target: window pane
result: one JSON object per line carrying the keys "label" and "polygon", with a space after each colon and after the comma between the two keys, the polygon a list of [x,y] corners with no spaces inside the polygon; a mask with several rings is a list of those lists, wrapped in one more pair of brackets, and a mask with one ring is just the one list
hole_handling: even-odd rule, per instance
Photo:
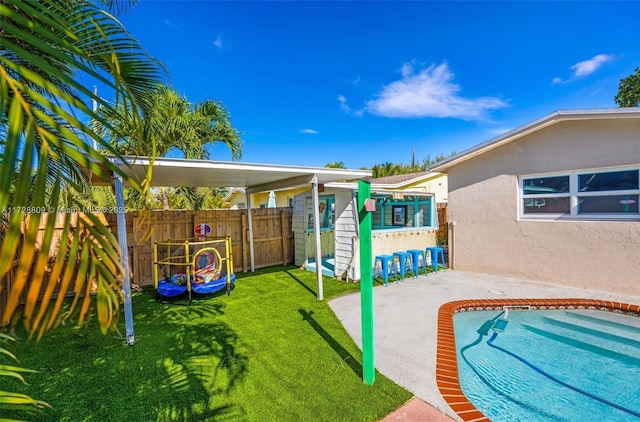
{"label": "window pane", "polygon": [[579,197],[579,205],[578,212],[579,214],[592,213],[613,213],[634,214],[638,214],[639,210],[639,206],[638,204],[640,197],[639,195],[613,195],[611,196],[599,196]]}
{"label": "window pane", "polygon": [[631,190],[639,188],[639,170],[627,170],[623,171],[583,174],[579,175],[579,191],[584,192],[619,190]]}
{"label": "window pane", "polygon": [[569,176],[555,176],[551,177],[544,177],[524,179],[523,182],[523,190],[525,195],[536,194],[563,193],[569,192]]}
{"label": "window pane", "polygon": [[570,213],[570,197],[550,198],[535,198],[525,198],[523,204],[524,205],[523,210],[524,214],[547,214],[551,213],[556,214]]}

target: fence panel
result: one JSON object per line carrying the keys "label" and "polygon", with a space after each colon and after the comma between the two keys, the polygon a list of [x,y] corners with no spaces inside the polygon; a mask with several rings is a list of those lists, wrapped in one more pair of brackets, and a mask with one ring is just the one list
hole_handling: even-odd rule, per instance
{"label": "fence panel", "polygon": [[[249,242],[247,210],[153,211],[145,215],[135,211],[126,214],[127,233],[132,281],[138,285],[145,286],[153,284],[153,246],[155,241],[181,240],[194,237],[194,229],[197,224],[205,223],[211,226],[212,232],[209,236],[219,238],[231,235],[235,271],[248,271],[250,267]],[[254,249],[255,267],[260,268],[275,265],[292,263],[294,254],[293,247],[293,235],[291,227],[292,210],[286,206],[285,208],[274,208],[252,209],[252,215],[254,238]],[[115,234],[117,234],[116,214],[107,214],[105,216]]]}
{"label": "fence panel", "polygon": [[[126,213],[126,226],[132,282],[142,286],[153,285],[153,246],[155,241],[180,240],[194,237],[194,229],[197,224],[204,223],[209,224],[213,230],[210,236],[220,238],[231,235],[234,272],[249,271],[250,265],[248,222],[247,210],[163,211],[153,211],[144,215],[137,211]],[[294,244],[291,224],[292,216],[292,208],[278,208],[252,209],[254,240],[255,267],[260,268],[275,265],[292,263],[294,259]],[[4,309],[13,281],[17,264],[17,259],[12,268],[0,282],[0,309]],[[50,252],[50,266],[55,261],[61,236],[63,232],[64,214],[58,214]],[[114,233],[117,237],[117,214],[105,214],[104,217]],[[39,243],[44,229],[44,219],[36,243]],[[72,231],[76,224],[77,216],[71,218]],[[43,290],[47,281],[45,276]]]}
{"label": "fence panel", "polygon": [[439,227],[436,238],[445,243],[442,244],[448,244],[448,224],[447,203],[438,203],[437,205],[438,221]]}

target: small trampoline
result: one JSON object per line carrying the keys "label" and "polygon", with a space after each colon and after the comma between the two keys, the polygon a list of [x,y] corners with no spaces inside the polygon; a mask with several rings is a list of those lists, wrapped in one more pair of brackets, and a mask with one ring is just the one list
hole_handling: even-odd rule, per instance
{"label": "small trampoline", "polygon": [[[230,236],[222,239],[196,241],[188,240],[176,242],[156,242],[154,246],[154,277],[157,301],[184,298],[191,302],[192,294],[201,295],[208,295],[226,289],[227,296],[231,292],[236,278],[233,272],[233,265]],[[166,252],[166,256],[162,259],[158,259],[160,249]],[[163,272],[163,278],[159,279],[159,272]],[[218,250],[223,250],[224,257]]]}

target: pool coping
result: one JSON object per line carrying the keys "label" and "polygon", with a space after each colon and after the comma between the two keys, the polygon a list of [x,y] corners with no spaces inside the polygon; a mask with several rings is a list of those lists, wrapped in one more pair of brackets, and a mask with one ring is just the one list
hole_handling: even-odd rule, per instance
{"label": "pool coping", "polygon": [[505,299],[483,299],[459,300],[446,303],[439,308],[438,315],[436,363],[436,383],[442,396],[451,409],[464,421],[491,421],[470,402],[463,393],[459,383],[457,355],[453,322],[454,313],[473,311],[502,310],[504,306],[529,306],[533,309],[582,309],[608,311],[640,317],[640,306],[619,302],[580,298],[546,299]]}

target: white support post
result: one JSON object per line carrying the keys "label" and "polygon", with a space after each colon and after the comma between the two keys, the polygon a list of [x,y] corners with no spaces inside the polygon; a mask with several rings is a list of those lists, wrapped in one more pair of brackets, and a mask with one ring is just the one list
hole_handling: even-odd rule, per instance
{"label": "white support post", "polygon": [[312,195],[313,221],[315,240],[315,253],[317,285],[317,300],[323,300],[322,260],[320,224],[319,219],[319,204],[318,185],[317,176],[314,175],[311,185],[312,185]]}
{"label": "white support post", "polygon": [[112,178],[116,197],[118,241],[121,249],[120,261],[123,273],[123,285],[122,287],[124,298],[125,327],[126,331],[126,345],[134,345],[134,331],[132,311],[132,306],[129,263],[126,224],[126,216],[124,207],[123,184],[122,176],[114,174]]}

